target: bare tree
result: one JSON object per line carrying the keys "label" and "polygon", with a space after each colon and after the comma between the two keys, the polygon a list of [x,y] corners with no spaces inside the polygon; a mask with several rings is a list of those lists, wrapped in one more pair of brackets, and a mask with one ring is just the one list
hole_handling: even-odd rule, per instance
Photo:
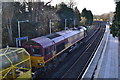
{"label": "bare tree", "polygon": [[68,1],[68,5],[71,9],[72,8],[76,5],[76,2],[73,1],[75,0],[70,0]]}
{"label": "bare tree", "polygon": [[12,20],[14,13],[14,3],[12,2],[4,2],[3,5],[2,9],[3,7],[3,16],[4,18],[3,19],[5,23],[4,25],[5,25],[7,29],[9,34],[9,39],[11,40],[9,40],[11,44],[13,41],[12,29],[11,22],[12,24]]}

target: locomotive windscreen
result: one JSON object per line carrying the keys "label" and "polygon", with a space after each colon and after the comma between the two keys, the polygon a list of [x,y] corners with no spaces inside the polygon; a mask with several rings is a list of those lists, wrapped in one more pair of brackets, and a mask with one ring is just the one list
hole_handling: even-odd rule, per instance
{"label": "locomotive windscreen", "polygon": [[42,48],[39,46],[40,45],[32,41],[28,41],[28,42],[24,44],[24,48],[28,51],[29,54],[30,52],[30,55],[35,56],[42,56]]}
{"label": "locomotive windscreen", "polygon": [[34,56],[42,56],[42,49],[38,47],[33,47],[32,49],[31,47],[31,52],[32,52]]}

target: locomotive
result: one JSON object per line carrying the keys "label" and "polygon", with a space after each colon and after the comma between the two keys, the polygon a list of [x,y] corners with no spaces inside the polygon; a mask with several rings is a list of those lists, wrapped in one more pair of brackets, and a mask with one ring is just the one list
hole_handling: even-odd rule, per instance
{"label": "locomotive", "polygon": [[35,38],[31,39],[23,44],[23,47],[27,50],[31,57],[31,63],[34,70],[39,69],[41,71],[45,71],[49,69],[51,69],[51,67],[55,66],[59,63],[58,62],[63,60],[66,56],[67,54],[68,56],[68,51],[79,42],[84,38],[87,36],[86,29],[85,27],[79,27],[78,29],[72,30],[66,30],[58,32],[57,32],[53,34],[48,35]]}

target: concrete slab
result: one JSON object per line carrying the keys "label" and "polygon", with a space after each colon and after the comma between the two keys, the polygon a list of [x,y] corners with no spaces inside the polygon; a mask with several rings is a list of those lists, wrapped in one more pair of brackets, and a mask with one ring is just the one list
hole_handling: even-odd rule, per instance
{"label": "concrete slab", "polygon": [[120,80],[120,43],[119,41],[118,53],[118,77]]}
{"label": "concrete slab", "polygon": [[113,36],[110,34],[109,37],[107,46],[104,56],[101,67],[100,66],[100,70],[98,74],[98,78],[118,78],[118,45],[119,43],[118,38],[111,37]]}

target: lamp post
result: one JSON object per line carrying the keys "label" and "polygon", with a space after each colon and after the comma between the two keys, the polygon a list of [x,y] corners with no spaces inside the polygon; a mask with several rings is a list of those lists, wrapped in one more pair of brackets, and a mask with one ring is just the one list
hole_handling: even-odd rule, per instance
{"label": "lamp post", "polygon": [[66,31],[67,19],[65,19],[65,31]]}
{"label": "lamp post", "polygon": [[52,22],[51,18],[49,23],[50,29],[50,35],[51,33],[51,20]]}
{"label": "lamp post", "polygon": [[49,22],[50,34],[52,33],[52,22],[55,21],[61,21],[58,19],[50,19]]}
{"label": "lamp post", "polygon": [[65,30],[66,32],[67,20],[71,20],[74,21],[74,29],[76,24],[75,20],[74,20],[70,18],[71,19],[65,19]]}
{"label": "lamp post", "polygon": [[[29,22],[29,20],[24,20],[26,21],[18,21],[18,34],[20,39],[21,34],[20,36],[20,23],[27,22]],[[20,45],[21,47],[21,43],[19,39],[19,47]]]}
{"label": "lamp post", "polygon": [[76,23],[74,19],[74,29],[76,24]]}

